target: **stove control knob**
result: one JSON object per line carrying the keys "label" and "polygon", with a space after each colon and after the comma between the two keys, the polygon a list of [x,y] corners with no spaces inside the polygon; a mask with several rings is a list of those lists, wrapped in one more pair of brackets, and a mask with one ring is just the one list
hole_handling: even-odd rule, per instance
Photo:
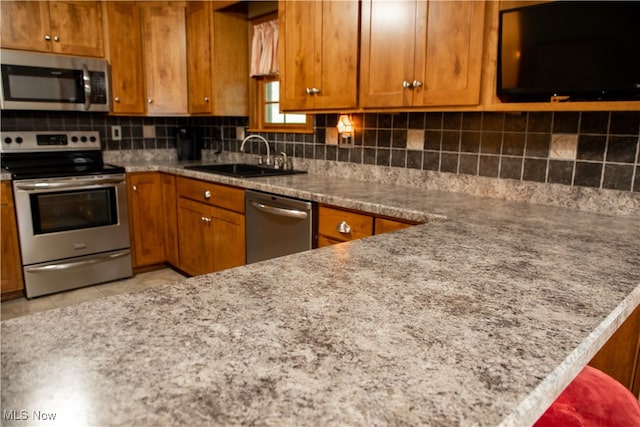
{"label": "stove control knob", "polygon": [[12,142],[12,138],[8,137],[5,137],[4,139],[4,143],[9,144],[13,143]]}
{"label": "stove control knob", "polygon": [[78,142],[78,138],[77,136],[73,136],[71,139],[71,140],[73,143],[77,143]]}
{"label": "stove control knob", "polygon": [[87,138],[86,136],[82,136],[81,138],[81,142],[87,142]]}
{"label": "stove control knob", "polygon": [[17,142],[15,143],[21,144],[23,142],[23,138],[18,136],[15,141]]}
{"label": "stove control knob", "polygon": [[94,142],[96,141],[96,137],[92,136],[89,138],[90,142]]}

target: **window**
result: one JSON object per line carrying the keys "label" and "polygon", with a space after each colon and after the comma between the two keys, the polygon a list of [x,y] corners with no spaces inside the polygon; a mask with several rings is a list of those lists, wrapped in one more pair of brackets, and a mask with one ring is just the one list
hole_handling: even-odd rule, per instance
{"label": "window", "polygon": [[274,76],[262,76],[264,77],[252,78],[252,85],[254,86],[252,92],[254,94],[252,102],[253,107],[251,110],[253,114],[250,118],[250,131],[299,133],[313,133],[313,116],[305,114],[283,113],[280,110],[279,95],[279,80]]}

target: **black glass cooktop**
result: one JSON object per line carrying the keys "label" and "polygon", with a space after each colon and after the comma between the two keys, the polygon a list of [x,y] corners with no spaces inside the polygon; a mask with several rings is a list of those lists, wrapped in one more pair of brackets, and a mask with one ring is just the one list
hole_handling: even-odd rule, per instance
{"label": "black glass cooktop", "polygon": [[125,173],[125,168],[103,163],[101,151],[75,151],[73,152],[51,153],[40,152],[34,153],[4,153],[1,159],[2,169],[10,173],[13,179],[31,179],[70,176],[80,176]]}

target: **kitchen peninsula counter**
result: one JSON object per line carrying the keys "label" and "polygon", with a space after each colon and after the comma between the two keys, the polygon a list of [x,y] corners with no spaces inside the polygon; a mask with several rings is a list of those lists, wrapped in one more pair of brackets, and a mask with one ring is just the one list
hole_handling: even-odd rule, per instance
{"label": "kitchen peninsula counter", "polygon": [[[184,170],[174,165],[127,165],[127,171],[156,170],[427,223],[402,230],[201,276],[147,290],[123,294],[2,322],[2,410],[27,411],[31,425],[36,411],[56,414],[56,423],[103,425],[208,425],[225,424],[292,425],[525,425],[532,424],[640,303],[640,220],[435,191],[312,175],[238,179]],[[4,425],[25,425],[25,421],[4,419]]]}

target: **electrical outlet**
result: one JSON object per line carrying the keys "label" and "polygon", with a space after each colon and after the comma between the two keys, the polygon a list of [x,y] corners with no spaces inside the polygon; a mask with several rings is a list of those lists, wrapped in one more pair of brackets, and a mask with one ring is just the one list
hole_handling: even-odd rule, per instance
{"label": "electrical outlet", "polygon": [[111,126],[111,132],[112,140],[116,141],[120,141],[122,138],[122,131],[121,126],[117,125],[119,126]]}
{"label": "electrical outlet", "polygon": [[243,140],[245,137],[245,128],[243,127],[236,127],[236,140]]}

